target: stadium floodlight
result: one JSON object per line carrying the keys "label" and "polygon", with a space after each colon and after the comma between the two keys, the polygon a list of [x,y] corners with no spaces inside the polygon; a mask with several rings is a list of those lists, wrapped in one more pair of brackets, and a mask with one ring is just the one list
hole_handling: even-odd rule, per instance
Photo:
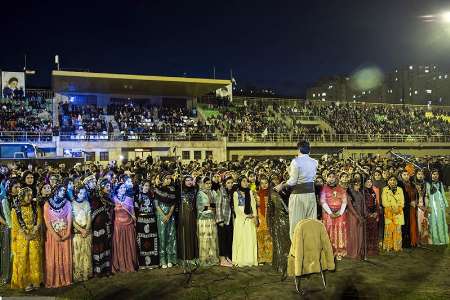
{"label": "stadium floodlight", "polygon": [[450,11],[445,11],[447,12],[443,12],[441,16],[442,22],[446,23],[450,23]]}

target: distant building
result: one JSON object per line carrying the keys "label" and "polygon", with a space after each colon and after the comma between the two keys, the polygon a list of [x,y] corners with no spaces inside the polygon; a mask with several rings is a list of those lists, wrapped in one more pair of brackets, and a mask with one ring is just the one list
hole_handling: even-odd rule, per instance
{"label": "distant building", "polygon": [[349,76],[337,75],[339,76],[326,77],[319,79],[315,85],[307,89],[307,100],[337,101],[346,102],[353,101],[368,102],[423,104],[450,105],[450,80],[448,72],[440,70],[437,66],[431,65],[410,65],[401,68],[397,68],[392,71],[384,75],[384,79],[380,85],[374,88],[363,90],[355,89]]}

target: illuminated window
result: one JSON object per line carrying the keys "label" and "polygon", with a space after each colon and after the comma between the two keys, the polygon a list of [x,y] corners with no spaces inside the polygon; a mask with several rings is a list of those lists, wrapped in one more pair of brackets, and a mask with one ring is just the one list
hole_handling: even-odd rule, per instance
{"label": "illuminated window", "polygon": [[439,75],[438,78],[441,79],[442,79],[442,75]]}
{"label": "illuminated window", "polygon": [[313,99],[315,97],[315,93],[313,93]]}
{"label": "illuminated window", "polygon": [[429,70],[427,69],[425,69],[425,73],[429,73]]}
{"label": "illuminated window", "polygon": [[324,92],[323,91],[322,96],[326,96],[326,93]]}
{"label": "illuminated window", "polygon": [[333,85],[329,85],[329,87],[327,88],[332,89],[333,87]]}
{"label": "illuminated window", "polygon": [[356,95],[353,95],[353,99],[357,98],[356,97]]}
{"label": "illuminated window", "polygon": [[446,80],[448,77],[447,73],[444,77]]}
{"label": "illuminated window", "polygon": [[432,92],[432,90],[428,89],[426,91],[427,94],[431,94]]}
{"label": "illuminated window", "polygon": [[410,70],[413,70],[413,66],[411,64],[409,67]]}
{"label": "illuminated window", "polygon": [[182,159],[185,160],[189,160],[190,158],[190,151],[182,151]]}
{"label": "illuminated window", "polygon": [[415,89],[414,94],[416,94],[417,96],[418,92],[417,89],[416,91]]}
{"label": "illuminated window", "polygon": [[363,91],[362,94],[365,95],[366,93],[367,92]]}
{"label": "illuminated window", "polygon": [[105,151],[107,152],[102,152],[98,153],[100,154],[100,161],[109,161],[109,152]]}
{"label": "illuminated window", "polygon": [[395,79],[396,83],[398,80],[397,76]]}

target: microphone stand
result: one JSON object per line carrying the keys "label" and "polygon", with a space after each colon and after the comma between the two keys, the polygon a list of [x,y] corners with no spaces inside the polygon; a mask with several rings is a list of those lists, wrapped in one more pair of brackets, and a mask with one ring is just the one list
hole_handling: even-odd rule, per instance
{"label": "microphone stand", "polygon": [[[351,162],[355,165],[357,169],[361,171],[362,181],[361,187],[363,196],[363,204],[365,209],[363,210],[365,211],[367,210],[366,205],[366,195],[365,188],[366,176],[369,175],[365,169],[364,169],[356,162],[351,158],[349,158]],[[375,266],[378,266],[375,262],[368,260],[367,252],[367,225],[366,216],[363,215],[363,229],[364,249],[364,256],[362,261],[371,264]]]}

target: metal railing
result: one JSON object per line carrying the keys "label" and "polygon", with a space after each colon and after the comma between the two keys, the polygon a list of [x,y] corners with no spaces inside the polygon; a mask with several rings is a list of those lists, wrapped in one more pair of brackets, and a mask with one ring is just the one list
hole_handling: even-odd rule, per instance
{"label": "metal railing", "polygon": [[[305,138],[311,142],[320,143],[403,143],[407,144],[430,143],[450,143],[450,135],[435,135],[431,136],[423,135],[411,135],[389,134],[378,135],[364,134],[304,134],[270,133],[266,134],[260,133],[249,133],[245,132],[227,133],[223,135],[207,133],[122,133],[118,134],[106,133],[90,133],[80,134],[61,132],[59,134],[60,141],[87,141],[91,142],[112,141],[217,141],[226,138],[228,142],[235,143],[276,143],[280,142],[295,143]],[[51,142],[54,134],[50,132],[20,132],[4,131],[0,133],[0,142]]]}
{"label": "metal railing", "polygon": [[419,143],[450,143],[450,135],[436,135],[432,136],[422,135],[403,135],[387,134],[381,135],[359,134],[299,134],[273,133],[265,134],[259,133],[255,134],[249,133],[228,133],[227,138],[228,142],[247,143],[271,143],[284,142],[295,143],[303,139],[318,143],[372,143],[406,143],[410,144]]}
{"label": "metal railing", "polygon": [[49,89],[26,89],[25,93],[26,97],[41,97],[45,99],[53,99],[54,95],[54,91]]}
{"label": "metal railing", "polygon": [[208,134],[192,133],[123,133],[119,134],[107,133],[96,133],[76,134],[60,133],[60,141],[87,141],[91,142],[112,141],[181,141],[217,141],[220,137],[214,134],[206,133]]}
{"label": "metal railing", "polygon": [[0,141],[3,142],[51,142],[53,136],[52,132],[30,132],[8,131],[0,131]]}

